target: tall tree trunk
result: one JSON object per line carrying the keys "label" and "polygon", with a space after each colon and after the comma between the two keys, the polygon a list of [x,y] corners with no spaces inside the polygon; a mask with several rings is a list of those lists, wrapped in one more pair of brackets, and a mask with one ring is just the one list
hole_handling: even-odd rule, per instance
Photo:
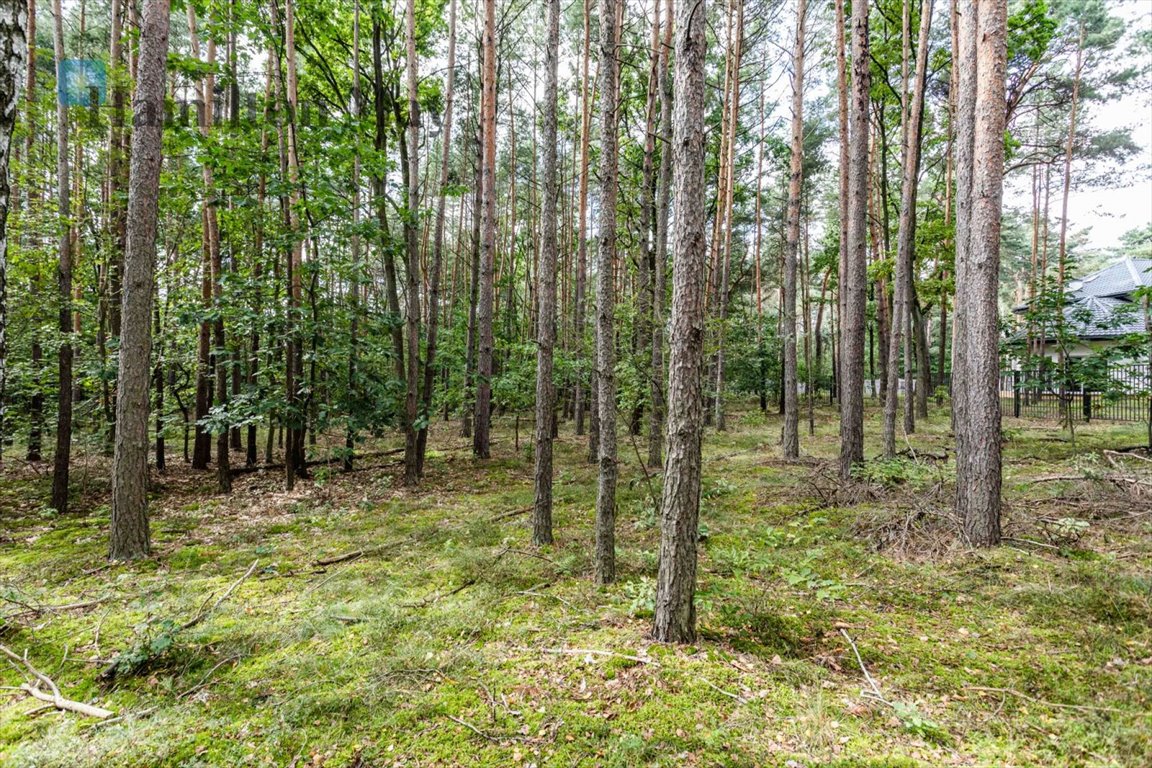
{"label": "tall tree trunk", "polygon": [[496,100],[497,86],[495,0],[484,0],[483,59],[481,114],[483,149],[481,168],[482,186],[481,264],[479,285],[477,379],[473,441],[473,454],[482,459],[490,458],[490,429],[493,365],[494,275],[496,240]]}
{"label": "tall tree trunk", "polygon": [[870,67],[868,30],[869,3],[854,3],[852,7],[852,75],[850,108],[849,181],[846,263],[841,291],[845,293],[841,325],[841,432],[840,477],[845,481],[851,478],[853,468],[863,462],[863,401],[864,343],[866,298],[868,150]]}
{"label": "tall tree trunk", "polygon": [[[903,110],[903,151],[900,214],[898,227],[896,267],[893,308],[887,366],[887,398],[884,404],[884,456],[893,459],[896,451],[896,419],[899,396],[898,376],[900,353],[903,343],[905,363],[907,414],[912,415],[911,404],[912,337],[909,331],[912,324],[911,311],[917,198],[921,152],[920,139],[923,111],[932,10],[932,0],[922,0],[915,74],[909,106]],[[912,425],[906,417],[906,431]],[[913,0],[905,0],[907,7]]]}
{"label": "tall tree trunk", "polygon": [[[30,345],[31,391],[29,398],[29,429],[26,458],[30,462],[41,461],[44,424],[44,396],[42,380],[43,349],[39,330],[33,328]],[[27,12],[26,45],[27,76],[25,84],[26,124],[24,158],[31,158],[36,132],[34,121],[36,98],[36,0],[28,0]],[[36,297],[41,292],[42,280],[38,264],[30,283],[30,293]],[[41,193],[30,186],[26,193],[25,205],[30,211],[34,199],[38,204],[42,199]],[[33,236],[32,242],[39,241],[38,237]]]}
{"label": "tall tree trunk", "polygon": [[1006,2],[961,0],[959,26],[960,50],[955,53],[960,67],[960,106],[957,123],[957,301],[954,321],[957,327],[954,373],[959,379],[953,400],[955,412],[957,487],[954,512],[962,522],[965,537],[972,546],[993,546],[1000,542],[1001,424],[999,393],[999,357],[998,300],[1002,190],[1004,155],[1006,40]]}
{"label": "tall tree trunk", "polygon": [[615,580],[615,515],[617,470],[615,359],[615,334],[614,330],[616,249],[617,163],[619,91],[617,48],[620,25],[618,0],[598,0],[601,22],[599,68],[599,84],[601,100],[600,206],[598,232],[596,355],[597,401],[599,420],[599,472],[596,510],[594,567],[597,584],[609,584]]}
{"label": "tall tree trunk", "polygon": [[428,303],[428,324],[422,395],[423,423],[418,434],[417,459],[418,474],[422,475],[423,471],[429,425],[432,417],[433,388],[436,369],[437,338],[440,309],[440,286],[447,196],[446,189],[449,182],[454,97],[457,0],[450,0],[448,52],[440,176],[437,214],[434,226],[432,271]]}
{"label": "tall tree trunk", "polygon": [[113,463],[110,556],[114,561],[147,556],[150,550],[147,509],[148,398],[151,344],[150,330],[154,285],[160,172],[162,157],[162,127],[166,62],[169,33],[169,0],[147,0],[144,10],[137,86],[133,102],[133,126],[128,195],[125,264],[121,315],[123,319],[120,347],[114,459]]}
{"label": "tall tree trunk", "polygon": [[555,391],[553,380],[553,359],[556,331],[557,214],[559,189],[557,183],[557,115],[560,0],[547,0],[547,32],[545,70],[542,182],[543,186],[542,245],[539,267],[537,271],[539,310],[537,320],[537,371],[536,386],[534,512],[532,527],[533,543],[539,546],[553,542],[552,520],[553,452],[552,444]]}
{"label": "tall tree trunk", "polygon": [[838,346],[840,350],[834,369],[837,397],[841,404],[841,417],[844,413],[843,406],[844,379],[843,374],[843,330],[848,279],[848,236],[850,189],[849,108],[848,95],[849,91],[846,55],[845,14],[844,0],[835,0],[835,27],[839,142],[838,206],[839,236],[837,291],[837,316],[841,335]]}
{"label": "tall tree trunk", "polygon": [[666,8],[662,41],[659,57],[660,121],[660,165],[656,206],[656,223],[653,274],[652,330],[650,376],[651,407],[649,412],[648,463],[651,467],[661,467],[663,462],[663,437],[666,402],[664,387],[664,311],[666,292],[668,233],[670,218],[672,178],[672,121],[673,97],[670,59],[673,40],[673,0],[664,0]]}
{"label": "tall tree trunk", "polygon": [[696,639],[694,598],[696,575],[701,463],[702,408],[701,377],[705,315],[703,282],[700,278],[706,268],[704,156],[705,148],[705,122],[706,0],[696,4],[683,2],[676,8],[676,80],[672,144],[674,176],[673,194],[677,212],[673,243],[673,293],[671,314],[667,437],[668,445],[661,505],[661,537],[653,635],[658,641],[688,643]]}
{"label": "tall tree trunk", "polygon": [[[63,92],[57,89],[57,185],[58,207],[58,265],[57,274],[59,309],[58,328],[63,337],[58,352],[58,399],[55,455],[51,499],[51,506],[60,514],[65,514],[68,510],[70,456],[71,448],[73,400],[73,350],[71,338],[72,326],[72,277],[73,267],[70,231],[70,173],[68,143],[68,111]],[[61,0],[54,0],[54,48],[58,80],[62,75],[64,57],[63,14]]]}
{"label": "tall tree trunk", "polygon": [[726,165],[727,169],[726,184],[724,193],[721,262],[717,294],[717,312],[718,320],[717,349],[714,362],[715,378],[714,421],[718,431],[726,431],[726,414],[724,404],[725,340],[729,296],[732,253],[731,244],[732,238],[736,165],[736,147],[739,122],[740,102],[741,68],[744,49],[743,36],[744,0],[735,0],[736,7],[733,49],[731,53],[732,66]]}
{"label": "tall tree trunk", "polygon": [[799,412],[797,370],[797,265],[800,238],[801,198],[804,151],[803,110],[804,60],[806,0],[797,0],[796,12],[797,16],[793,54],[792,87],[791,153],[787,211],[787,244],[785,252],[783,326],[784,364],[784,420],[782,444],[783,456],[787,459],[799,458]]}
{"label": "tall tree trunk", "polygon": [[409,487],[418,486],[420,473],[418,437],[420,369],[419,352],[420,321],[419,194],[419,159],[420,113],[418,97],[418,63],[416,51],[415,0],[407,0],[405,18],[407,101],[408,108],[406,138],[401,144],[404,183],[407,191],[406,212],[404,218],[406,290],[406,317],[405,322],[407,351],[405,418],[404,484]]}
{"label": "tall tree trunk", "polygon": [[594,0],[583,0],[583,28],[581,116],[579,191],[579,214],[574,304],[575,349],[577,362],[574,388],[575,410],[575,433],[583,436],[585,429],[584,375],[580,364],[586,359],[585,346],[585,310],[586,304],[588,220],[588,189],[592,102],[593,97],[592,82],[589,73],[591,53],[591,7]]}
{"label": "tall tree trunk", "polygon": [[10,150],[20,93],[20,82],[27,64],[27,51],[25,37],[25,0],[0,0],[0,93],[3,97],[0,107],[0,466],[3,462],[3,453],[7,437],[5,421],[8,347],[7,342],[7,256],[8,236],[7,223],[11,198],[9,179]]}
{"label": "tall tree trunk", "polygon": [[[361,213],[361,158],[359,146],[359,126],[353,143],[352,196],[352,232],[350,240],[352,264],[352,272],[348,287],[349,320],[348,381],[348,401],[359,407],[361,392],[359,372],[361,293],[362,262],[360,229]],[[361,15],[360,0],[355,0],[353,19],[351,115],[358,127],[363,115],[363,100],[360,71]],[[345,443],[342,465],[345,472],[353,469],[357,432],[354,416],[348,413],[345,434]],[[249,464],[254,450],[250,448]],[[258,342],[258,337],[254,337],[254,347]],[[261,181],[261,194],[263,191],[263,175]]]}

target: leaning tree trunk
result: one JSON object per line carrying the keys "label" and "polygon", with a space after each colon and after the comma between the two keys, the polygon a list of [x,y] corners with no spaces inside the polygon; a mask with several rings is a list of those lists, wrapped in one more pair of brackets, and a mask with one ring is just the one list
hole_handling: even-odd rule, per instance
{"label": "leaning tree trunk", "polygon": [[599,7],[601,21],[599,79],[602,104],[600,175],[601,189],[598,234],[596,351],[597,401],[599,428],[598,462],[599,470],[595,531],[595,574],[598,584],[609,584],[615,580],[615,515],[617,472],[615,362],[615,334],[614,330],[616,243],[618,96],[619,91],[617,49],[619,26],[619,0],[600,0]]}
{"label": "leaning tree trunk", "polygon": [[842,480],[850,479],[853,469],[863,462],[863,394],[867,243],[868,149],[870,68],[868,28],[869,3],[852,4],[852,76],[849,119],[851,132],[849,146],[847,247],[845,253],[844,281],[840,289],[844,294],[841,327],[841,431],[840,476]]}
{"label": "leaning tree trunk", "polygon": [[11,144],[20,93],[20,81],[25,72],[27,51],[25,37],[25,3],[21,0],[0,0],[0,465],[2,461],[5,438],[7,363],[7,225],[10,203],[9,166]]}
{"label": "leaning tree trunk", "polygon": [[991,546],[1000,542],[1001,422],[998,386],[999,362],[998,298],[1005,117],[1006,13],[1005,3],[960,0],[960,48],[956,56],[961,68],[957,137],[957,280],[955,373],[959,379],[953,402],[960,404],[955,417],[957,486],[954,509],[970,545]]}
{"label": "leaning tree trunk", "polygon": [[785,254],[783,324],[784,366],[784,418],[782,450],[785,459],[799,458],[799,407],[797,373],[797,266],[800,236],[801,196],[804,148],[803,112],[804,58],[804,30],[806,11],[806,0],[798,0],[794,50],[793,55],[791,149],[787,212],[787,241]]}
{"label": "leaning tree trunk", "polygon": [[676,80],[672,144],[674,176],[673,195],[676,206],[673,245],[673,291],[671,315],[667,433],[668,444],[661,506],[662,518],[658,577],[653,633],[658,641],[687,643],[696,640],[694,596],[696,578],[701,462],[701,437],[703,425],[701,376],[705,316],[703,275],[706,268],[705,211],[704,198],[706,14],[705,0],[697,4],[682,2],[676,10]]}
{"label": "leaning tree trunk", "polygon": [[542,172],[543,195],[542,220],[542,239],[539,267],[537,272],[539,309],[537,319],[537,371],[536,386],[534,511],[532,527],[534,544],[541,545],[552,543],[553,429],[555,390],[553,379],[553,357],[556,338],[557,260],[557,216],[559,189],[557,183],[557,121],[560,0],[547,0],[547,34],[543,115],[544,119],[543,132],[544,157]]}
{"label": "leaning tree trunk", "polygon": [[136,92],[133,101],[133,127],[129,174],[125,263],[121,309],[122,324],[119,357],[112,492],[110,557],[114,560],[132,559],[146,556],[150,549],[147,510],[148,398],[151,346],[150,330],[156,250],[159,183],[162,155],[162,127],[166,62],[169,33],[169,0],[146,0],[140,39],[141,48]]}

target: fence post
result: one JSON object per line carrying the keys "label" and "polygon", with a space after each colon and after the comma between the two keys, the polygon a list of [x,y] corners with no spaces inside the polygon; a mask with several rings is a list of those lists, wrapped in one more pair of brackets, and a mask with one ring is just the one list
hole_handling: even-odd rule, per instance
{"label": "fence post", "polygon": [[1091,392],[1085,389],[1083,392],[1083,414],[1086,422],[1090,422],[1092,417],[1092,401]]}
{"label": "fence post", "polygon": [[1013,402],[1013,414],[1015,418],[1020,418],[1021,412],[1020,371],[1014,370],[1012,372]]}

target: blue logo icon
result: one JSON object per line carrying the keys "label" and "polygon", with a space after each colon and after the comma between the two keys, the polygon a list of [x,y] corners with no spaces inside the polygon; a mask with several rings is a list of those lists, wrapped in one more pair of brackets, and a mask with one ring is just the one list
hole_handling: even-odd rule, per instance
{"label": "blue logo icon", "polygon": [[57,87],[59,101],[66,106],[93,106],[105,104],[107,95],[107,81],[104,61],[84,59],[65,59],[60,62]]}

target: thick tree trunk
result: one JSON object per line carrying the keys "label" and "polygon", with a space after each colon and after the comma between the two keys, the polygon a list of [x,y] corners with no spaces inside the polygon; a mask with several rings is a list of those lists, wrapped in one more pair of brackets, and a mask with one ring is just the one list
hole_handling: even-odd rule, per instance
{"label": "thick tree trunk", "polygon": [[162,156],[162,124],[166,62],[169,33],[169,0],[146,0],[140,40],[141,50],[136,91],[133,101],[133,127],[128,191],[125,266],[121,311],[123,320],[119,356],[119,370],[112,489],[110,557],[114,560],[132,559],[146,556],[150,549],[147,511],[148,449],[148,389],[151,347],[150,328],[154,287],[160,171]]}
{"label": "thick tree trunk", "polygon": [[841,324],[841,433],[840,476],[843,481],[850,479],[854,467],[863,462],[863,392],[867,243],[867,193],[870,67],[868,29],[869,3],[854,3],[852,7],[852,77],[850,107],[849,182],[846,263],[841,291],[845,294]]}
{"label": "thick tree trunk", "polygon": [[796,8],[797,15],[793,53],[792,88],[791,152],[787,210],[787,242],[784,256],[783,317],[784,374],[783,378],[784,396],[784,416],[782,452],[785,459],[799,458],[799,409],[797,371],[797,269],[800,235],[802,175],[804,154],[803,105],[806,0],[798,0]]}
{"label": "thick tree trunk", "polygon": [[600,206],[598,228],[596,355],[597,401],[599,418],[598,483],[595,532],[596,536],[594,565],[597,584],[609,584],[615,580],[615,515],[617,470],[615,360],[615,334],[614,330],[616,250],[617,162],[619,91],[617,47],[620,24],[619,14],[622,9],[618,0],[599,0],[601,24],[599,67],[599,83],[601,102]]}
{"label": "thick tree trunk", "polygon": [[534,512],[532,526],[533,543],[539,546],[553,542],[552,520],[553,448],[552,444],[555,392],[553,377],[553,359],[556,331],[557,214],[559,189],[557,183],[557,115],[560,0],[547,0],[547,30],[543,116],[543,137],[544,155],[542,173],[543,194],[541,254],[537,273],[539,310],[537,320],[537,371],[536,384]]}
{"label": "thick tree trunk", "polygon": [[1001,420],[998,388],[999,370],[998,299],[1005,115],[1006,3],[960,0],[959,47],[956,58],[961,68],[957,136],[957,298],[955,320],[957,328],[954,374],[959,379],[953,400],[959,406],[955,413],[957,486],[955,513],[962,522],[965,537],[972,546],[992,546],[1000,542]]}
{"label": "thick tree trunk", "polygon": [[705,319],[703,273],[706,268],[705,211],[704,199],[706,15],[705,0],[697,4],[683,2],[676,8],[676,81],[673,123],[673,196],[676,208],[673,241],[673,292],[671,313],[667,437],[668,446],[661,503],[661,537],[653,635],[658,641],[688,643],[696,639],[694,597],[696,578],[701,462],[701,438],[703,425],[701,379]]}

